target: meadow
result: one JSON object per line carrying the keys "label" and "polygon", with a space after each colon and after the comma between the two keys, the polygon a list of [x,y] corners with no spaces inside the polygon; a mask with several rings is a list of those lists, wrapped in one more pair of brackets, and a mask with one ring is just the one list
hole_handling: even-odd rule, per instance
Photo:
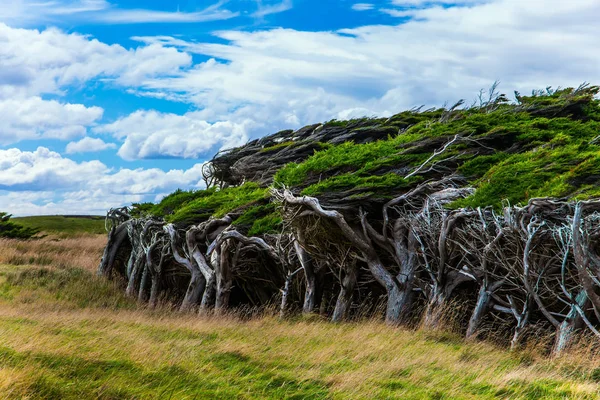
{"label": "meadow", "polygon": [[42,216],[12,217],[12,221],[26,227],[38,229],[44,233],[49,234],[63,238],[68,237],[78,236],[83,233],[96,234],[101,234],[105,233],[104,216],[70,216],[56,215],[54,216]]}
{"label": "meadow", "polygon": [[451,331],[429,331],[389,327],[377,320],[331,324],[316,317],[281,320],[268,310],[252,315],[247,311],[216,317],[176,313],[167,303],[152,311],[123,295],[123,290],[95,275],[105,241],[105,235],[73,234],[69,237],[48,236],[31,241],[0,240],[0,399],[282,399],[390,399],[594,399],[599,397],[600,361],[589,346],[559,359],[550,359],[535,347],[512,353],[489,342],[465,342]]}

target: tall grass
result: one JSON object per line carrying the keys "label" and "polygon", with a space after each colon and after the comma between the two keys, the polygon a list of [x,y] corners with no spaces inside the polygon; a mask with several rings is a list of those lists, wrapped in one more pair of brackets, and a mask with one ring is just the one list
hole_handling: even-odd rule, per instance
{"label": "tall grass", "polygon": [[121,296],[122,290],[96,277],[94,272],[101,254],[104,237],[83,236],[76,239],[54,240],[50,238],[29,242],[1,241],[0,249],[0,399],[278,399],[285,398],[306,399],[345,398],[362,399],[563,399],[567,398],[594,399],[599,397],[600,360],[594,356],[594,342],[579,347],[579,353],[562,359],[548,360],[534,348],[527,351],[511,353],[489,343],[464,343],[460,336],[447,331],[410,330],[390,327],[377,320],[338,324],[312,319],[280,320],[267,311],[250,318],[234,314],[217,317],[175,313],[167,305],[154,311]]}
{"label": "tall grass", "polygon": [[8,239],[0,239],[0,264],[23,265],[37,265],[55,267],[78,267],[92,272],[99,264],[106,239],[105,235],[80,234],[69,238],[59,238],[55,236],[50,236],[35,240],[23,241]]}

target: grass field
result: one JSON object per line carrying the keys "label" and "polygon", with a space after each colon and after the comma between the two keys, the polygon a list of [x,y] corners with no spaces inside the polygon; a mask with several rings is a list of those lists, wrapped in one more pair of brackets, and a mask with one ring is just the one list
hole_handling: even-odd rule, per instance
{"label": "grass field", "polygon": [[76,236],[82,233],[97,234],[105,233],[104,217],[100,216],[32,216],[30,217],[13,217],[12,221],[24,226],[39,229],[42,233],[58,235],[62,237],[69,237]]}
{"label": "grass field", "polygon": [[534,351],[511,353],[487,343],[466,343],[452,333],[417,331],[391,328],[376,320],[336,325],[317,320],[282,321],[268,314],[251,318],[235,316],[212,318],[172,312],[165,306],[158,310],[146,310],[124,296],[119,289],[94,275],[105,239],[98,234],[60,240],[50,237],[30,242],[0,240],[0,399],[282,399],[375,399],[595,399],[599,397],[600,361],[580,354],[557,360],[548,360]]}

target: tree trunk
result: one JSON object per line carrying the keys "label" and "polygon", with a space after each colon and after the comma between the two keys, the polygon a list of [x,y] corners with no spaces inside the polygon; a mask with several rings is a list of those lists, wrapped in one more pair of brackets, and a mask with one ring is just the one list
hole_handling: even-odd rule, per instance
{"label": "tree trunk", "polygon": [[182,303],[180,307],[181,312],[188,311],[198,304],[200,297],[205,290],[205,286],[206,282],[203,276],[198,269],[197,271],[193,271],[188,286],[187,290]]}
{"label": "tree trunk", "polygon": [[480,287],[476,304],[469,321],[466,334],[466,338],[470,339],[474,337],[486,313],[489,308],[491,300],[491,293],[488,289],[487,284],[481,284]]}
{"label": "tree trunk", "polygon": [[284,318],[286,316],[288,304],[289,293],[291,284],[294,274],[292,273],[288,273],[288,274],[285,281],[284,288],[282,291],[282,298],[280,308],[280,318]]}
{"label": "tree trunk", "polygon": [[130,279],[132,272],[136,262],[137,257],[137,253],[135,248],[133,248],[127,263],[126,270],[126,275],[128,280]]}
{"label": "tree trunk", "polygon": [[352,262],[343,268],[344,276],[342,279],[340,292],[338,296],[332,319],[333,322],[340,322],[346,318],[351,305],[354,289],[357,279],[357,267],[355,262]]}
{"label": "tree trunk", "polygon": [[[558,356],[564,352],[571,345],[576,333],[583,326],[583,320],[575,306],[572,306],[570,311],[566,318],[564,319],[556,329],[555,340],[552,352],[552,356]],[[575,300],[581,309],[585,309],[588,298],[585,290],[581,290],[578,294]]]}
{"label": "tree trunk", "polygon": [[126,295],[131,297],[135,296],[137,283],[138,283],[138,279],[142,268],[143,268],[143,257],[137,257],[131,274],[129,278],[128,283],[126,290]]}
{"label": "tree trunk", "polygon": [[200,309],[200,313],[206,313],[213,306],[215,302],[216,292],[216,280],[214,274],[209,277],[206,281],[206,285],[202,299]]}
{"label": "tree trunk", "polygon": [[156,274],[152,276],[151,281],[151,287],[150,292],[149,305],[151,308],[155,308],[157,306],[159,293],[160,291],[160,280],[161,278],[159,274]]}
{"label": "tree trunk", "polygon": [[386,310],[386,321],[387,323],[396,325],[407,321],[412,302],[412,287],[408,288],[397,286],[393,286],[386,296],[388,296]]}
{"label": "tree trunk", "polygon": [[[124,240],[129,236],[125,224],[122,224],[117,227],[113,227],[109,233],[108,237],[108,241],[103,254],[97,273],[111,279],[115,261],[118,252]],[[133,248],[132,252],[136,250]]]}
{"label": "tree trunk", "polygon": [[229,247],[230,249],[229,241],[224,241],[220,249],[217,250],[217,255],[215,264],[216,288],[215,311],[219,313],[228,308],[231,290],[233,286],[229,253]]}
{"label": "tree trunk", "polygon": [[511,350],[515,350],[518,348],[520,341],[521,334],[524,332],[527,322],[528,318],[527,319],[519,321],[516,326],[515,329],[513,336],[510,343],[510,348]]}
{"label": "tree trunk", "polygon": [[[295,250],[299,261],[304,271],[306,285],[303,308],[303,313],[306,314],[314,312],[317,301],[317,280],[312,259],[308,253],[303,249],[297,239],[294,243]],[[297,233],[300,241],[301,239],[301,234]]]}
{"label": "tree trunk", "polygon": [[138,301],[141,302],[145,302],[147,293],[146,289],[148,280],[149,271],[149,267],[147,266],[143,269],[138,295]]}
{"label": "tree trunk", "polygon": [[437,284],[434,288],[432,296],[426,307],[425,316],[423,322],[423,327],[430,329],[438,329],[441,323],[446,303],[446,296],[443,290],[441,290]]}

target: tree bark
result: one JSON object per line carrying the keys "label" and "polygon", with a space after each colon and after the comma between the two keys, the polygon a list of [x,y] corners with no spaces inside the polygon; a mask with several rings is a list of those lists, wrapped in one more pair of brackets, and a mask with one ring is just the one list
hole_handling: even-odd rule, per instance
{"label": "tree bark", "polygon": [[144,302],[146,301],[147,291],[147,285],[149,272],[149,268],[147,265],[143,270],[139,288],[138,295],[138,301],[140,302]]}
{"label": "tree bark", "polygon": [[341,281],[341,286],[334,311],[332,317],[332,322],[339,322],[346,319],[351,305],[355,284],[356,286],[358,270],[356,262],[350,262],[349,265],[344,266],[342,270],[344,275]]}
{"label": "tree bark", "polygon": [[316,306],[317,290],[317,281],[313,262],[309,254],[305,251],[297,240],[293,243],[300,263],[304,271],[306,283],[306,285],[303,308],[303,313],[308,314],[314,312]]}
{"label": "tree bark", "polygon": [[476,305],[469,320],[469,322],[466,333],[466,338],[470,339],[474,337],[490,305],[491,299],[491,293],[488,289],[487,285],[482,284],[479,289]]}
{"label": "tree bark", "polygon": [[[573,305],[568,315],[558,326],[556,330],[554,345],[552,351],[552,356],[559,356],[571,345],[577,331],[583,327],[583,319],[575,305]],[[585,290],[581,290],[578,294],[575,300],[577,304],[581,309],[585,309],[589,299]]]}
{"label": "tree bark", "polygon": [[215,270],[216,280],[216,289],[215,312],[220,313],[228,307],[230,295],[233,284],[229,253],[230,245],[229,241],[224,241],[223,243],[217,251]]}
{"label": "tree bark", "polygon": [[158,274],[156,274],[151,276],[151,287],[150,292],[149,305],[151,308],[155,308],[157,306],[158,302],[158,298],[161,288],[160,284],[161,276]]}
{"label": "tree bark", "polygon": [[190,280],[184,298],[180,307],[180,311],[184,312],[190,310],[198,304],[200,298],[205,291],[205,286],[206,282],[202,274],[198,271],[194,270],[191,274]]}
{"label": "tree bark", "polygon": [[130,276],[129,277],[128,284],[125,292],[127,296],[131,297],[135,296],[137,284],[138,284],[139,276],[143,267],[144,262],[142,257],[137,257],[135,263]]}
{"label": "tree bark", "polygon": [[[110,231],[108,237],[108,242],[105,248],[97,273],[111,279],[115,261],[118,252],[124,240],[128,237],[127,232],[126,224],[122,224],[116,227],[113,226]],[[132,249],[133,252],[136,249]]]}
{"label": "tree bark", "polygon": [[164,227],[164,229],[169,236],[171,248],[175,261],[184,266],[190,273],[190,280],[184,298],[180,307],[180,311],[187,311],[196,305],[202,295],[206,290],[206,280],[194,259],[189,259],[180,255],[177,245],[178,236],[173,225],[169,224]]}

